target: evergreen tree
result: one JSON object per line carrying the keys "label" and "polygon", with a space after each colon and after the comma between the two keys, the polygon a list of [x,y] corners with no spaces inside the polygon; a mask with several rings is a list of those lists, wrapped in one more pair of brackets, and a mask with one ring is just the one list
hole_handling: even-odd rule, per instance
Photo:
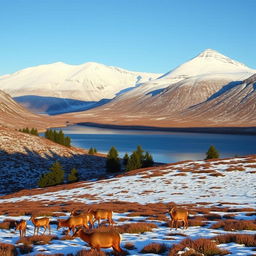
{"label": "evergreen tree", "polygon": [[134,151],[129,158],[126,166],[126,171],[128,171],[141,168],[142,167],[141,158],[140,160],[141,155],[136,151]]}
{"label": "evergreen tree", "polygon": [[128,160],[129,160],[129,156],[126,152],[123,158],[123,165],[126,166],[127,166]]}
{"label": "evergreen tree", "polygon": [[49,173],[43,174],[40,178],[38,183],[39,187],[53,186],[55,185],[62,184],[64,181],[64,171],[61,165],[57,160],[50,168],[51,171]]}
{"label": "evergreen tree", "polygon": [[154,165],[154,163],[153,158],[151,154],[148,153],[150,152],[146,152],[144,158],[144,160],[142,164],[143,167],[150,167]]}
{"label": "evergreen tree", "polygon": [[213,145],[211,145],[206,153],[206,159],[205,157],[206,161],[208,159],[214,159],[219,158],[219,153]]}
{"label": "evergreen tree", "polygon": [[120,171],[121,167],[119,158],[118,157],[118,152],[115,147],[111,147],[111,148],[108,153],[107,158],[106,164],[106,168],[108,172],[116,172]]}
{"label": "evergreen tree", "polygon": [[77,169],[73,168],[68,176],[68,181],[69,183],[76,182],[79,180],[78,173]]}
{"label": "evergreen tree", "polygon": [[136,151],[140,160],[141,164],[141,166],[144,160],[144,151],[140,145],[138,145]]}
{"label": "evergreen tree", "polygon": [[88,152],[88,154],[93,155],[94,153],[94,149],[91,147]]}

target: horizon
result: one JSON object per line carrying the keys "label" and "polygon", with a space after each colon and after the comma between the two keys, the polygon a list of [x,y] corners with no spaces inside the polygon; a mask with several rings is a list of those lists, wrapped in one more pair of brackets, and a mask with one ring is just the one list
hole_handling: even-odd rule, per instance
{"label": "horizon", "polygon": [[201,0],[190,1],[186,0],[179,1],[157,0],[124,1],[110,0],[106,2],[102,0],[90,1],[66,1],[58,0],[54,1],[46,0],[31,1],[15,0],[9,2],[5,0],[0,2],[0,18],[1,40],[0,77],[30,67],[61,62],[71,65],[79,65],[89,62],[94,62],[109,66],[113,66],[133,71],[164,74],[185,62],[193,58],[206,49],[212,49],[226,56],[242,63],[251,68],[256,69],[255,61],[256,57],[255,47],[256,43],[256,36],[251,32],[255,28],[256,22],[252,19],[244,19],[251,16],[256,7],[256,1],[250,0],[228,0],[224,2],[219,0],[213,2]]}

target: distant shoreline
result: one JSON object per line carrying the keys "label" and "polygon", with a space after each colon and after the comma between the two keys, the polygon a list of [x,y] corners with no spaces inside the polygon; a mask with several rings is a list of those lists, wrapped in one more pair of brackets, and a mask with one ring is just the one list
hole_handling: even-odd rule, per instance
{"label": "distant shoreline", "polygon": [[76,125],[88,126],[90,127],[105,128],[121,130],[135,130],[144,131],[157,131],[178,132],[199,133],[225,134],[229,134],[250,135],[256,135],[256,127],[159,127],[149,126],[127,125],[122,125],[102,124],[90,122],[82,122],[80,123],[73,124]]}

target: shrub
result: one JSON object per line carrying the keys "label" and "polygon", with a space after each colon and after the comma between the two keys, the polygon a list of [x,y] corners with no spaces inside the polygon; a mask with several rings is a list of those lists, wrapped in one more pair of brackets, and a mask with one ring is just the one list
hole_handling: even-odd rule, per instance
{"label": "shrub", "polygon": [[5,243],[0,243],[0,255],[5,256],[14,256],[18,255],[17,252],[17,251],[14,245]]}
{"label": "shrub", "polygon": [[168,248],[165,244],[155,243],[151,243],[149,244],[144,247],[143,248],[140,253],[147,253],[162,254],[166,252]]}
{"label": "shrub", "polygon": [[[183,251],[186,248],[188,248],[194,251],[194,255],[201,253],[206,256],[217,255],[225,255],[230,253],[226,250],[221,249],[217,247],[216,243],[208,239],[203,238],[195,239],[197,240],[192,240],[189,238],[182,240],[180,243],[172,246],[169,252],[169,256],[177,256],[179,251]],[[191,254],[186,254],[187,255],[193,255]],[[185,254],[181,254],[181,255],[185,255]]]}
{"label": "shrub", "polygon": [[232,243],[243,244],[248,247],[255,247],[256,245],[256,235],[248,234],[222,234],[224,235],[219,235],[213,238],[219,244],[228,243]]}
{"label": "shrub", "polygon": [[148,232],[152,231],[153,228],[157,228],[157,225],[156,225],[152,223],[141,222],[137,223],[134,223],[126,224],[117,227],[119,232],[122,233],[141,233]]}
{"label": "shrub", "polygon": [[51,240],[55,240],[59,239],[55,236],[51,235],[36,235],[28,237],[23,237],[19,239],[16,243],[23,243],[23,244],[28,246],[29,245],[42,245],[49,244]]}
{"label": "shrub", "polygon": [[221,228],[222,228],[226,231],[243,230],[256,230],[256,225],[255,221],[247,220],[224,220],[213,224],[210,228],[216,229]]}
{"label": "shrub", "polygon": [[206,159],[214,159],[219,158],[219,153],[213,145],[211,145],[206,153]]}
{"label": "shrub", "polygon": [[120,162],[118,155],[118,152],[115,147],[111,147],[111,148],[108,153],[107,158],[106,164],[106,168],[108,172],[116,172],[120,171],[121,167]]}
{"label": "shrub", "polygon": [[62,168],[61,164],[57,161],[54,163],[53,164],[51,168],[50,167],[51,172],[44,174],[40,177],[38,184],[41,188],[43,187],[52,186],[56,185],[61,184],[64,182],[64,171]]}
{"label": "shrub", "polygon": [[20,245],[17,247],[19,250],[20,254],[28,254],[33,251],[33,247],[29,245]]}
{"label": "shrub", "polygon": [[125,242],[124,248],[128,250],[132,250],[136,249],[135,245],[133,243],[129,242],[127,242],[126,244]]}
{"label": "shrub", "polygon": [[77,256],[106,256],[106,253],[102,251],[99,252],[95,250],[83,250],[79,251],[76,255]]}

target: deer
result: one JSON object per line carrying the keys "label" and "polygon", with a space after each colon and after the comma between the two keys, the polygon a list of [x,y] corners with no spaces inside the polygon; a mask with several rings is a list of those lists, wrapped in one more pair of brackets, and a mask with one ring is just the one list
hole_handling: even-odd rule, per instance
{"label": "deer", "polygon": [[183,228],[188,228],[188,211],[185,209],[174,207],[169,210],[169,213],[171,217],[171,228],[173,228],[175,223],[176,230],[177,228],[177,222],[179,221],[183,221]]}
{"label": "deer", "polygon": [[31,216],[30,220],[31,220],[34,226],[34,236],[37,230],[37,236],[39,232],[39,228],[42,227],[44,227],[44,231],[43,234],[45,233],[47,228],[48,228],[49,232],[49,234],[51,233],[50,226],[50,219],[45,217],[46,218],[38,218],[36,219],[35,217]]}
{"label": "deer", "polygon": [[77,212],[76,210],[72,210],[70,214],[70,216],[80,216],[85,218],[88,220],[90,227],[90,228],[94,228],[94,215],[90,212]]}
{"label": "deer", "polygon": [[57,230],[62,227],[66,227],[70,228],[68,230],[67,236],[72,228],[73,235],[74,233],[75,227],[82,226],[86,228],[86,229],[90,229],[89,228],[87,224],[88,222],[88,218],[86,218],[83,216],[72,216],[68,218],[70,219],[64,220],[58,219],[57,222],[58,220]]}
{"label": "deer", "polygon": [[26,232],[27,224],[25,220],[21,220],[21,221],[17,223],[16,221],[15,225],[16,224],[15,230],[19,230],[20,235],[20,239],[21,238],[26,236]]}
{"label": "deer", "polygon": [[124,251],[120,248],[120,243],[122,239],[122,237],[120,233],[114,231],[104,232],[94,231],[96,232],[88,233],[84,232],[82,229],[78,229],[74,234],[72,237],[73,238],[79,237],[88,244],[91,248],[92,251],[92,249],[96,250],[95,249],[99,252],[101,247],[102,248],[108,248],[112,247],[114,251],[120,253]]}
{"label": "deer", "polygon": [[113,225],[114,223],[113,218],[112,220],[113,211],[109,210],[95,210],[89,209],[89,211],[88,212],[93,214],[94,218],[93,224],[94,223],[97,221],[98,221],[98,226],[100,226],[100,220],[103,219],[107,219],[109,224],[109,225]]}

